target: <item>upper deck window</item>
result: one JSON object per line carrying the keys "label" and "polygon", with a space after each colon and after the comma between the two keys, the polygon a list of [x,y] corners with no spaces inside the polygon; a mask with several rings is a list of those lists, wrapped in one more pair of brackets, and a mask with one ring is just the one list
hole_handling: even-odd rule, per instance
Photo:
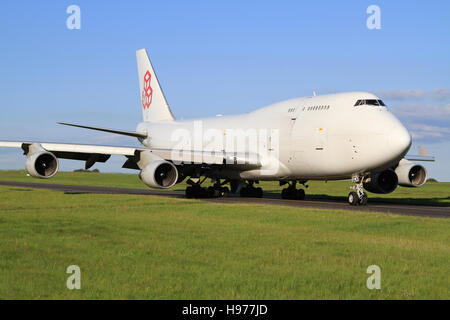
{"label": "upper deck window", "polygon": [[385,106],[385,105],[382,100],[371,99],[368,99],[364,100],[358,100],[355,104],[354,106],[365,105],[381,106]]}

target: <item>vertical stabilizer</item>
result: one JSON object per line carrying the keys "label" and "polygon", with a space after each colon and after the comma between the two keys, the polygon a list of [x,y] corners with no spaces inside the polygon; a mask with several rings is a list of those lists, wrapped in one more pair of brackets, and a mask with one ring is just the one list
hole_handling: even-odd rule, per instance
{"label": "vertical stabilizer", "polygon": [[159,83],[149,58],[146,49],[141,49],[136,51],[139,81],[140,89],[141,103],[143,111],[143,120],[146,122],[173,121],[174,119]]}

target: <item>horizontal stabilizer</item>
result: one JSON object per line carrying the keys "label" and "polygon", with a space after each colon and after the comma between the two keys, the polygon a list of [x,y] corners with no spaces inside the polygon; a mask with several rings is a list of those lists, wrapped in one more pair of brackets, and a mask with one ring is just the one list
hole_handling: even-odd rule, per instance
{"label": "horizontal stabilizer", "polygon": [[425,161],[434,162],[435,160],[435,158],[428,152],[426,148],[422,146],[418,146],[418,155],[408,155],[404,158],[411,161]]}
{"label": "horizontal stabilizer", "polygon": [[132,132],[128,131],[109,129],[96,127],[88,126],[73,124],[68,123],[58,122],[58,124],[75,127],[87,129],[100,131],[105,132],[122,135],[134,137],[138,138],[142,138],[144,139],[148,137],[149,136],[145,133]]}
{"label": "horizontal stabilizer", "polygon": [[426,148],[422,146],[418,146],[418,154],[421,156],[431,156],[431,155],[427,150]]}
{"label": "horizontal stabilizer", "polygon": [[405,155],[405,159],[411,161],[423,161],[434,162],[435,160],[436,159],[432,156],[428,156],[412,155],[407,155],[406,157]]}

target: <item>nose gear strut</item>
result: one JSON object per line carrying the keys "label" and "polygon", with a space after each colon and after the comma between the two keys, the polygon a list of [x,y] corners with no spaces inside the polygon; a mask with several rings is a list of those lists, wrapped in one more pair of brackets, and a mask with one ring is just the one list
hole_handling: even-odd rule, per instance
{"label": "nose gear strut", "polygon": [[355,190],[355,191],[350,192],[348,196],[348,201],[350,205],[367,205],[368,201],[368,197],[366,193],[364,191],[363,185],[365,178],[365,176],[355,174],[355,175],[352,176],[352,181],[356,184],[353,186],[349,188]]}

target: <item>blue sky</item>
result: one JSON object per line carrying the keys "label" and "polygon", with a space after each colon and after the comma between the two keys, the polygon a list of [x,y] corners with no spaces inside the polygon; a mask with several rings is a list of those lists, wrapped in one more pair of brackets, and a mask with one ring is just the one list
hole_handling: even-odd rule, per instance
{"label": "blue sky", "polygon": [[[132,130],[141,119],[141,112],[135,56],[135,49],[147,48],[173,112],[178,119],[246,112],[285,99],[309,95],[314,89],[319,93],[360,90],[378,93],[414,136],[413,154],[417,145],[424,145],[437,159],[436,163],[426,165],[431,177],[450,182],[450,2],[444,1],[191,1],[3,1],[0,5],[0,39],[3,45],[0,53],[0,140],[43,140],[82,143],[101,143],[136,146],[134,139],[58,126],[56,121],[66,121]],[[18,150],[0,150],[0,168],[24,168],[24,158]],[[81,8],[81,30],[69,30],[66,26],[66,8],[74,3]],[[374,4],[381,8],[381,30],[370,30],[366,27],[367,7]],[[120,171],[122,158],[114,158],[110,163],[96,165],[101,171]],[[83,166],[80,162],[63,161],[62,169],[69,170]]]}

